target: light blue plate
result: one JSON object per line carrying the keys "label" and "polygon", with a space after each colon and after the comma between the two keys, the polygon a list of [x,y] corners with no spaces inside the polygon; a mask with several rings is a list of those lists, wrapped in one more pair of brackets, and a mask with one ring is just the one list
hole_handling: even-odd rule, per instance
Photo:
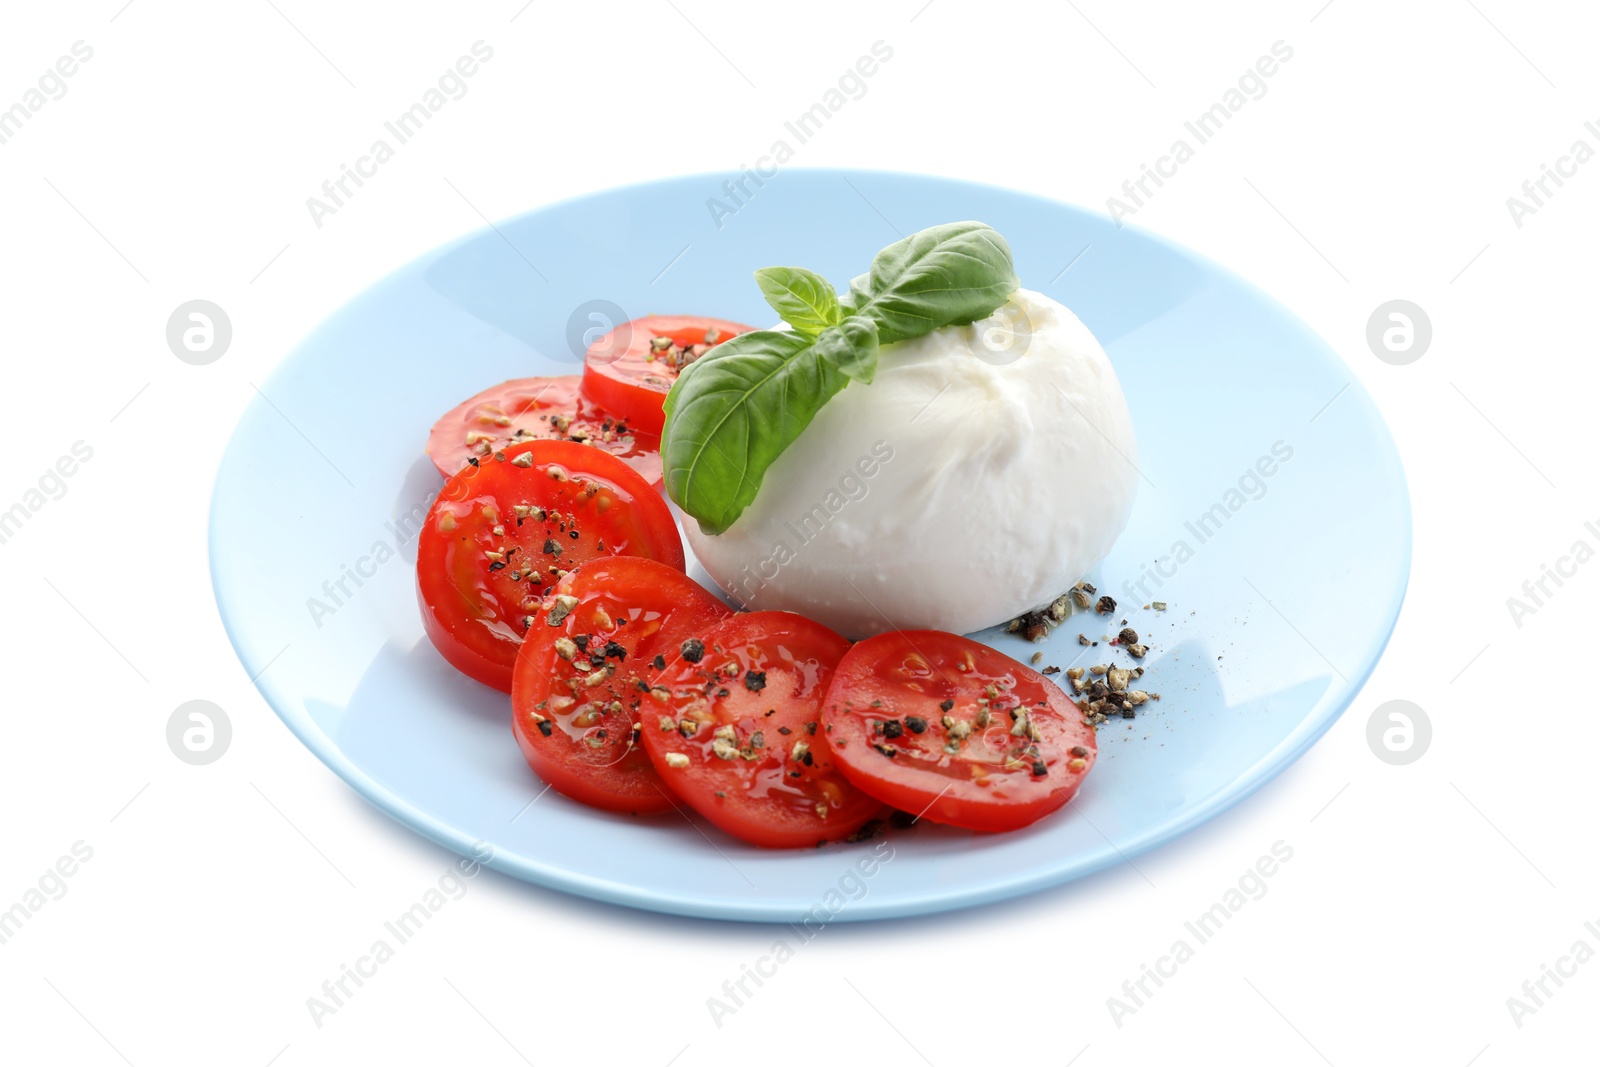
{"label": "light blue plate", "polygon": [[[495,868],[538,884],[605,901],[669,913],[748,921],[797,920],[821,906],[836,921],[915,915],[1000,900],[1077,878],[1171,840],[1248,796],[1306,750],[1348,705],[1381,654],[1402,603],[1410,563],[1410,518],[1402,468],[1384,422],[1345,364],[1298,320],[1255,289],[1193,253],[1081,210],[1010,191],[933,178],[869,172],[786,170],[734,204],[719,173],[619,189],[547,207],[471,235],[399,270],[337,313],[286,359],[245,413],[218,472],[211,518],[211,565],[221,615],[243,664],[291,731],[369,801],[427,837],[464,855],[486,842]],[[634,820],[587,809],[542,788],[512,741],[507,697],[456,674],[425,640],[413,592],[414,528],[440,482],[421,452],[432,420],[472,393],[506,378],[578,372],[590,310],[609,300],[628,315],[689,312],[764,325],[772,321],[750,272],[775,262],[808,265],[843,285],[899,234],[958,219],[983,219],[1009,238],[1022,282],[1069,305],[1106,345],[1128,396],[1140,445],[1143,480],[1130,527],[1095,579],[1152,646],[1144,685],[1164,698],[1100,730],[1101,759],[1073,806],[1023,832],[988,837],[926,825],[890,835],[895,855],[864,881],[849,873],[874,843],[789,852],[761,851],[676,816]],[[1076,634],[1106,632],[1081,615],[1044,645],[1047,663],[1093,665],[1103,650],[1078,648]],[[982,637],[1024,659],[1037,647],[992,631]],[[714,196],[739,209],[716,224],[706,201]]]}

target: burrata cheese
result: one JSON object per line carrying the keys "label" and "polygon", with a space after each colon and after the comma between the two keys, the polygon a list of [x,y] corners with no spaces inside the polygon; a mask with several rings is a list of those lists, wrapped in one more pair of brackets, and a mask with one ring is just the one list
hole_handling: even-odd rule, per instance
{"label": "burrata cheese", "polygon": [[1139,478],[1137,449],[1128,405],[1102,345],[1067,307],[1038,292],[1020,290],[989,318],[883,347],[873,383],[853,382],[822,407],[800,437],[769,467],[755,500],[722,535],[708,535],[685,517],[686,534],[697,558],[721,588],[746,608],[797,611],[855,639],[892,629],[932,629],[964,633],[999,624],[1053,599],[1076,583],[1107,554],[1129,519]]}

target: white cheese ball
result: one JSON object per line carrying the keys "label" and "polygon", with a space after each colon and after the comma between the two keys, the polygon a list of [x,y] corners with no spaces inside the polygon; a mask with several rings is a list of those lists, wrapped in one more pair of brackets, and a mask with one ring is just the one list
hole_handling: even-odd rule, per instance
{"label": "white cheese ball", "polygon": [[1100,344],[1068,308],[1039,293],[1021,289],[990,318],[884,347],[872,385],[852,382],[829,402],[767,472],[754,502],[725,533],[713,537],[684,516],[685,531],[696,557],[722,589],[746,608],[798,611],[854,639],[893,629],[934,629],[964,633],[1003,623],[1060,595],[1105,557],[1128,521],[1136,491],[1138,458],[1130,414],[1114,370]]}

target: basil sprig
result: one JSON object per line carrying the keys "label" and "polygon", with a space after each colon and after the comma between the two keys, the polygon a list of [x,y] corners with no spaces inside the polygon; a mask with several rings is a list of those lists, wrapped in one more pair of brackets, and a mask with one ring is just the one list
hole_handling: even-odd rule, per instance
{"label": "basil sprig", "polygon": [[761,330],[739,335],[715,347],[683,369],[665,402],[666,420],[661,445],[668,495],[709,534],[724,533],[754,500],[767,469],[802,432],[817,412],[852,380],[871,385],[881,345],[918,337],[944,326],[969,323],[990,315],[1019,287],[1008,245],[996,231],[976,221],[930,227],[883,249],[842,300],[827,279],[799,267],[771,267],[755,272],[765,298],[793,330]]}

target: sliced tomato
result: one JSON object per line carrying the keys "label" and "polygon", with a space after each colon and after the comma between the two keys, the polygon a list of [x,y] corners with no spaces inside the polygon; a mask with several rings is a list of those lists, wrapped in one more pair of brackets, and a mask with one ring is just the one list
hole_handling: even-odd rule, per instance
{"label": "sliced tomato", "polygon": [[658,654],[675,659],[679,644],[695,633],[705,631],[730,613],[724,603],[677,569],[642,558],[622,556],[590,561],[560,581],[550,610],[540,616],[524,642],[516,662],[512,685],[513,731],[531,768],[550,786],[575,800],[609,810],[643,813],[670,809],[675,804],[637,740],[636,730],[656,704],[647,694],[659,671],[652,662]]}
{"label": "sliced tomato", "polygon": [[579,375],[510,380],[477,394],[441,417],[430,432],[426,452],[447,478],[476,460],[481,463],[509,446],[531,440],[568,440],[591,445],[620,458],[654,485],[660,486],[662,469],[659,448],[659,431],[639,430],[582,396]]}
{"label": "sliced tomato", "polygon": [[417,572],[426,633],[446,660],[468,675],[488,685],[510,692],[514,660],[526,632],[561,576],[586,560],[607,555],[643,555],[682,572],[684,565],[683,545],[666,504],[643,478],[617,458],[585,445],[560,441],[534,441],[507,448],[451,477],[432,504],[419,537]]}
{"label": "sliced tomato", "polygon": [[659,435],[664,424],[663,403],[680,370],[713,346],[733,336],[752,331],[753,327],[720,319],[689,316],[648,316],[626,322],[598,338],[586,352],[582,388],[585,395],[605,410],[625,419],[631,427]]}
{"label": "sliced tomato", "polygon": [[652,760],[677,796],[727,833],[762,847],[805,847],[849,836],[884,807],[854,787],[836,768],[819,733],[821,704],[835,666],[850,647],[847,640],[820,624],[793,613],[768,611],[733,615],[657,660],[663,668],[639,711],[641,735]]}
{"label": "sliced tomato", "polygon": [[1096,739],[1078,706],[1058,687],[1028,667],[984,645],[957,635],[933,631],[891,631],[857,643],[838,665],[826,696],[823,716],[825,736],[841,769],[859,788],[904,811],[938,822],[983,831],[1004,831],[1026,826],[1069,802],[1096,759]]}

